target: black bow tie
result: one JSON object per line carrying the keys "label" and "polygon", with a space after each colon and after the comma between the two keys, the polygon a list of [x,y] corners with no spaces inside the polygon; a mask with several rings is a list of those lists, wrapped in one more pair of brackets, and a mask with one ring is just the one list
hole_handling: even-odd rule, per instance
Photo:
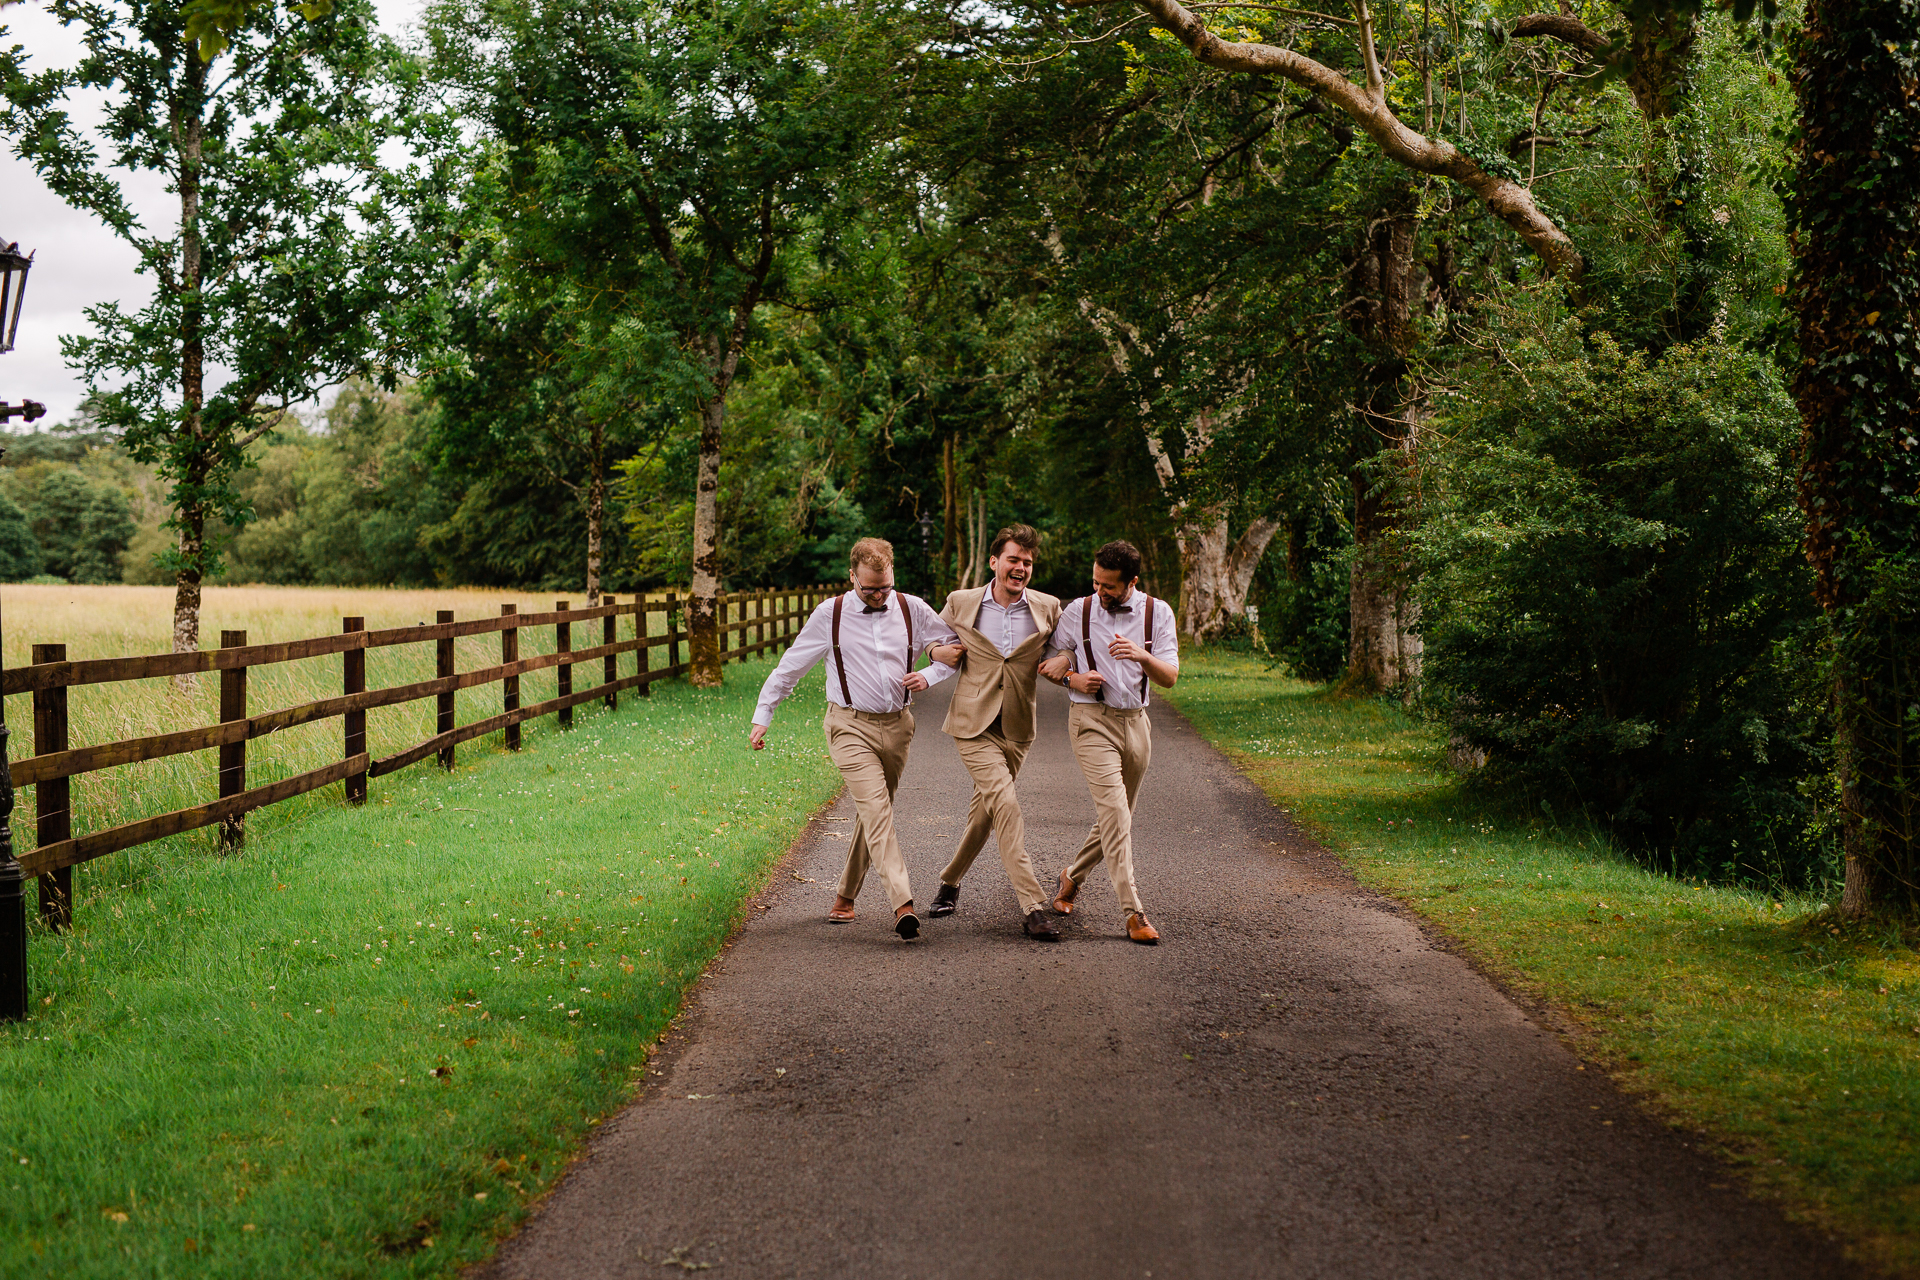
{"label": "black bow tie", "polygon": [[1111,614],[1130,614],[1132,611],[1131,605],[1102,605]]}
{"label": "black bow tie", "polygon": [[862,614],[869,614],[884,613],[888,611],[886,606],[877,606],[863,606]]}

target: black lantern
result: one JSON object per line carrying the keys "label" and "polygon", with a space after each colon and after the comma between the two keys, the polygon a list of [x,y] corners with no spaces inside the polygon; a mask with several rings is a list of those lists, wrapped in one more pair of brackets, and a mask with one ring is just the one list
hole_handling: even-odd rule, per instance
{"label": "black lantern", "polygon": [[8,243],[0,251],[0,354],[14,349],[27,275],[33,262],[33,254],[21,255],[18,243]]}

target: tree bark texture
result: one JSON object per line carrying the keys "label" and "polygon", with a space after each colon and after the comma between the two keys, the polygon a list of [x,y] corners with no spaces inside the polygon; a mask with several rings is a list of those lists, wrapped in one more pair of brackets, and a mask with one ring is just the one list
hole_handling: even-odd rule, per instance
{"label": "tree bark texture", "polygon": [[690,637],[690,676],[697,687],[711,687],[723,682],[717,605],[721,584],[718,547],[718,490],[725,403],[723,390],[699,402],[700,430],[693,527],[693,554],[688,616]]}
{"label": "tree bark texture", "polygon": [[[175,105],[172,127],[178,154],[178,187],[181,211],[181,254],[178,284],[181,300],[181,355],[182,429],[188,440],[186,466],[179,482],[176,509],[179,539],[172,641],[174,653],[197,651],[206,550],[205,509],[199,494],[213,460],[205,423],[204,312],[200,297],[203,266],[200,220],[202,189],[203,110],[209,66],[190,50],[185,53],[184,90]],[[174,677],[176,691],[190,693],[198,684],[191,674]]]}
{"label": "tree bark texture", "polygon": [[1468,189],[1527,244],[1555,274],[1575,279],[1584,271],[1584,260],[1563,230],[1542,211],[1525,185],[1493,173],[1443,139],[1428,138],[1398,119],[1387,98],[1381,70],[1375,60],[1372,19],[1364,0],[1355,5],[1360,20],[1359,41],[1367,61],[1366,84],[1356,84],[1345,75],[1295,51],[1262,44],[1224,41],[1208,31],[1202,19],[1176,0],[1137,0],[1138,4],[1205,65],[1246,74],[1276,76],[1310,90],[1350,117],[1389,158],[1412,171],[1447,178]]}
{"label": "tree bark texture", "polygon": [[1351,266],[1349,312],[1355,329],[1372,354],[1361,382],[1357,437],[1350,477],[1354,497],[1353,524],[1356,549],[1350,584],[1349,683],[1369,689],[1391,689],[1419,676],[1421,642],[1413,630],[1418,614],[1397,536],[1402,518],[1400,490],[1417,449],[1418,404],[1407,377],[1414,304],[1425,288],[1425,275],[1416,259],[1412,189],[1397,192],[1392,206],[1373,221]]}
{"label": "tree bark texture", "polygon": [[1261,559],[1281,526],[1279,521],[1263,517],[1252,521],[1237,539],[1231,539],[1227,515],[1220,506],[1197,512],[1182,522],[1177,533],[1182,569],[1179,613],[1189,633],[1201,641],[1218,638],[1232,618],[1244,616],[1251,583]]}
{"label": "tree bark texture", "polygon": [[957,488],[954,453],[955,445],[951,434],[945,438],[943,452],[943,533],[938,563],[936,595],[942,586],[950,588],[953,558],[956,549],[958,516],[957,505]]}
{"label": "tree bark texture", "polygon": [[1807,522],[1807,553],[1816,573],[1816,596],[1826,615],[1834,664],[1833,696],[1845,871],[1842,911],[1853,916],[1920,914],[1920,505],[1920,264],[1912,251],[1920,233],[1920,11],[1892,0],[1810,0],[1795,48],[1794,86],[1801,113],[1789,207],[1797,271],[1790,292],[1801,358],[1792,387],[1804,424],[1799,496]]}
{"label": "tree bark texture", "polygon": [[603,530],[606,490],[605,463],[605,425],[596,419],[590,431],[589,482],[586,497],[587,537],[586,564],[586,589],[589,608],[599,604],[603,549]]}

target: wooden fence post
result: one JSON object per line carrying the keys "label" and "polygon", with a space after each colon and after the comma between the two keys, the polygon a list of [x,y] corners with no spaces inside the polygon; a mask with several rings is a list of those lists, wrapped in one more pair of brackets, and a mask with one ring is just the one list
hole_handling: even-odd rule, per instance
{"label": "wooden fence post", "polygon": [[[436,676],[444,679],[455,675],[455,642],[451,636],[436,641]],[[455,692],[449,691],[437,695],[436,733],[450,733],[455,727]],[[455,764],[455,747],[448,745],[439,749],[438,758],[442,769],[451,771]],[[436,624],[450,624],[455,620],[452,610],[438,610],[436,614]]]}
{"label": "wooden fence post", "polygon": [[754,652],[756,656],[763,651],[765,643],[765,625],[764,621],[768,592],[762,591],[755,593],[753,615],[755,620],[754,635]]}
{"label": "wooden fence post", "polygon": [[[617,642],[617,613],[611,611],[602,618],[602,644],[609,647]],[[618,680],[617,665],[617,655],[609,654],[603,658],[603,684],[612,685]],[[610,689],[604,699],[605,706],[610,710],[618,709],[618,692]],[[605,596],[603,600],[617,607],[617,597]]]}
{"label": "wooden fence post", "polygon": [[[518,627],[508,627],[501,630],[501,660],[503,665],[518,662]],[[518,675],[509,675],[503,678],[503,711],[510,713],[520,708],[520,683]],[[506,726],[504,741],[507,751],[521,750],[521,727],[517,721]],[[501,617],[517,616],[517,604],[501,604]]]}
{"label": "wooden fence post", "polygon": [[[564,654],[571,652],[571,621],[563,620],[556,624],[556,638],[557,652]],[[564,662],[558,666],[558,696],[565,698],[572,693],[572,664]],[[561,728],[571,728],[573,723],[573,709],[569,706],[558,710],[558,722]],[[568,611],[571,604],[565,600],[559,600],[554,604],[557,611]]]}
{"label": "wooden fence post", "polygon": [[[357,648],[343,652],[343,694],[350,695],[366,692],[366,650]],[[362,709],[346,711],[344,715],[344,755],[349,759],[366,752],[366,711]],[[345,798],[353,806],[365,803],[368,793],[368,781],[366,771],[347,775],[345,782]],[[363,617],[342,617],[343,635],[366,630]]]}
{"label": "wooden fence post", "polygon": [[669,660],[667,669],[669,676],[678,674],[680,637],[677,593],[670,591],[667,594],[667,619],[668,654]]}
{"label": "wooden fence post", "polygon": [[[635,636],[641,643],[636,654],[636,675],[643,676],[650,670],[650,646],[645,643],[650,634],[648,601],[644,592],[636,595],[635,618]],[[638,686],[638,697],[650,697],[652,682],[644,679]]]}
{"label": "wooden fence post", "polygon": [[[247,757],[247,741],[243,739],[222,744],[219,750],[219,796],[223,799],[246,791]],[[220,722],[224,724],[247,720],[247,668],[221,668],[220,697]],[[237,851],[244,846],[244,814],[235,814],[221,820],[220,843],[224,851]],[[244,647],[247,643],[247,632],[243,630],[222,630],[220,644],[222,649]]]}
{"label": "wooden fence post", "polygon": [[[34,755],[69,750],[68,693],[66,686],[34,691]],[[70,778],[49,779],[36,785],[36,845],[41,846],[71,838]],[[66,867],[38,877],[40,917],[56,933],[70,928],[72,921],[72,867]],[[62,644],[32,645],[31,656],[34,665],[66,661],[66,646]]]}

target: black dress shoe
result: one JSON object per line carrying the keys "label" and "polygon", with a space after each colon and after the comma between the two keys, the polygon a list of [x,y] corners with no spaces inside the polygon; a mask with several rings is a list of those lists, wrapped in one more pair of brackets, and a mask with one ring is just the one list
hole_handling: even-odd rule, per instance
{"label": "black dress shoe", "polygon": [[911,941],[918,936],[920,921],[914,913],[910,911],[896,918],[895,931],[904,940]]}
{"label": "black dress shoe", "polygon": [[941,918],[952,914],[956,911],[959,885],[949,885],[941,883],[928,912],[929,918]]}
{"label": "black dress shoe", "polygon": [[1042,910],[1035,909],[1026,916],[1022,929],[1028,937],[1038,940],[1057,941],[1061,936],[1060,932],[1048,919]]}

